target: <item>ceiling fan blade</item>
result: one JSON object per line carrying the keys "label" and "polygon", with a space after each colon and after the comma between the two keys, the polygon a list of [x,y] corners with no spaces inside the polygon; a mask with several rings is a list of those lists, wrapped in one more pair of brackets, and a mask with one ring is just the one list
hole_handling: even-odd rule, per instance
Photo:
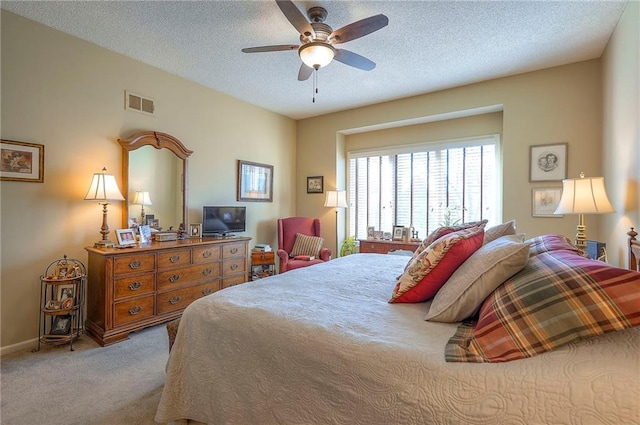
{"label": "ceiling fan blade", "polygon": [[300,47],[297,45],[273,45],[269,46],[264,46],[248,48],[243,48],[241,52],[248,53],[268,52],[277,51],[292,50],[296,50]]}
{"label": "ceiling fan blade", "polygon": [[314,70],[314,69],[307,66],[306,64],[302,63],[300,69],[299,68],[298,79],[300,81],[304,81],[308,79],[312,74]]}
{"label": "ceiling fan blade", "polygon": [[277,4],[285,16],[301,35],[308,37],[315,38],[315,33],[312,27],[306,17],[302,13],[295,5],[292,1],[286,0],[276,0]]}
{"label": "ceiling fan blade", "polygon": [[369,34],[378,30],[388,25],[389,19],[383,14],[376,15],[354,22],[336,30],[330,35],[329,39],[332,44],[338,44],[347,42]]}
{"label": "ceiling fan blade", "polygon": [[334,59],[342,63],[362,70],[369,71],[373,70],[375,68],[376,64],[372,61],[360,55],[344,49],[336,49],[336,53]]}

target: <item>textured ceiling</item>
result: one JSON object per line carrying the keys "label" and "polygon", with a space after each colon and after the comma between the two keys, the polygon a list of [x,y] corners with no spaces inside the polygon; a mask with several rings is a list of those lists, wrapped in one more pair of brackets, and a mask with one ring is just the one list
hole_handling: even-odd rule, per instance
{"label": "textured ceiling", "polygon": [[381,12],[389,18],[389,25],[381,30],[339,46],[364,56],[375,62],[377,67],[369,72],[356,69],[335,61],[318,72],[319,93],[312,104],[312,78],[304,82],[296,81],[300,60],[296,51],[247,54],[241,52],[241,48],[277,44],[299,44],[298,34],[272,0],[251,1],[2,1],[1,7],[9,11],[280,114],[298,119],[530,71],[600,57],[628,1],[347,1],[294,1],[303,14],[310,6],[324,6],[328,11],[326,22],[335,29]]}

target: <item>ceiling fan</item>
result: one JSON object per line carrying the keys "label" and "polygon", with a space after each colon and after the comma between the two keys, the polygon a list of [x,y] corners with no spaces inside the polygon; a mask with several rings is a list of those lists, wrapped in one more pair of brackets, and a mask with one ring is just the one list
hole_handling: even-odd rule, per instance
{"label": "ceiling fan", "polygon": [[241,50],[245,53],[253,53],[292,50],[297,50],[302,61],[298,76],[299,81],[307,80],[314,71],[329,64],[334,59],[344,64],[363,70],[369,71],[375,68],[376,64],[372,61],[360,55],[345,49],[336,49],[334,45],[348,42],[376,31],[388,25],[388,19],[385,15],[380,14],[354,22],[334,31],[330,26],[324,23],[327,16],[327,9],[318,6],[309,8],[307,12],[308,20],[291,0],[276,0],[277,4],[285,16],[300,34],[301,45],[276,45],[247,48]]}

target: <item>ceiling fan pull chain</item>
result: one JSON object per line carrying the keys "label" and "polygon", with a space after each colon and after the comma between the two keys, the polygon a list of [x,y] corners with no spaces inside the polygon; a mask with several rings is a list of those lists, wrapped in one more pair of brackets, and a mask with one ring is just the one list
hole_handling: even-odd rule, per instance
{"label": "ceiling fan pull chain", "polygon": [[315,95],[318,91],[317,90],[317,75],[318,71],[316,68],[313,73],[313,91],[312,98],[313,96],[312,103],[315,103]]}

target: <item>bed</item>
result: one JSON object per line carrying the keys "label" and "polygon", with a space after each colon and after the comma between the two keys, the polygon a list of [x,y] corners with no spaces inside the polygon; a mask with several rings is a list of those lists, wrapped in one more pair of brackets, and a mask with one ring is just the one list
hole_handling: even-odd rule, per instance
{"label": "bed", "polygon": [[[640,298],[640,274],[583,258],[562,244],[558,235],[527,241],[527,265],[495,289],[474,315],[463,322],[447,323],[424,320],[436,301],[393,303],[400,277],[406,274],[415,258],[400,255],[356,254],[220,291],[192,303],[185,311],[167,365],[167,377],[155,419],[161,423],[260,424],[624,424],[640,423]],[[592,269],[585,278],[601,273],[605,281],[628,291],[618,298],[626,316],[623,326],[593,337],[581,337],[515,360],[504,358],[478,360],[475,353],[454,354],[473,345],[459,340],[489,315],[489,299],[511,283],[526,278],[536,257],[573,275],[572,260]]]}

